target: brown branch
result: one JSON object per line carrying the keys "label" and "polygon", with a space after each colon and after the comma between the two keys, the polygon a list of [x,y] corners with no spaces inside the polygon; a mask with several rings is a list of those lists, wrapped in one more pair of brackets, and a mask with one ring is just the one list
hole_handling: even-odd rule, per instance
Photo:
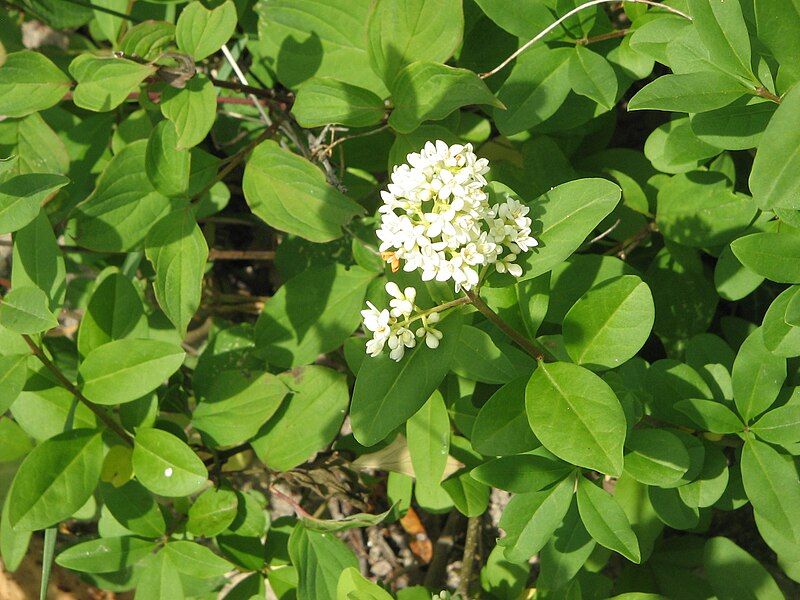
{"label": "brown branch", "polygon": [[275,252],[270,250],[225,250],[213,249],[209,252],[208,261],[223,260],[230,260],[235,261],[242,260],[265,261],[272,261],[275,257]]}
{"label": "brown branch", "polygon": [[474,563],[476,558],[476,552],[480,529],[481,518],[479,517],[469,517],[468,522],[465,544],[460,575],[460,580],[457,589],[457,593],[465,600],[470,600],[469,592]]}
{"label": "brown branch", "polygon": [[[232,97],[226,96],[220,96],[216,98],[217,104],[250,105],[252,104],[251,99],[247,98]],[[147,92],[150,102],[159,103],[161,94],[158,92]],[[127,96],[127,100],[135,101],[139,99],[141,93],[137,92],[132,92]],[[71,101],[73,98],[73,91],[67,91],[61,101]]]}
{"label": "brown branch", "polygon": [[112,419],[106,411],[86,398],[82,393],[61,371],[47,356],[44,352],[41,347],[36,344],[30,336],[26,334],[21,335],[33,353],[48,370],[53,374],[63,387],[73,394],[75,398],[90,409],[95,415],[127,445],[133,446],[133,441],[130,435],[117,423]]}
{"label": "brown branch", "polygon": [[767,99],[777,104],[781,104],[781,97],[774,94],[767,89],[763,85],[756,88],[755,93],[759,96]]}
{"label": "brown branch", "polygon": [[630,30],[628,27],[623,29],[615,30],[607,33],[587,38],[576,40],[576,45],[587,45],[615,38],[624,37]]}
{"label": "brown branch", "polygon": [[533,341],[523,335],[514,329],[509,325],[482,300],[479,295],[472,291],[466,291],[465,293],[475,308],[485,316],[523,349],[538,361],[551,360],[555,360],[553,356],[543,347],[534,340]]}

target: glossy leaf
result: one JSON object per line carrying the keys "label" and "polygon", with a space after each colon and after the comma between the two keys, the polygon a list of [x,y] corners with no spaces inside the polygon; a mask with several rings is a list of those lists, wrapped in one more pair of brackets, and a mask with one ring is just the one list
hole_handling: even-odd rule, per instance
{"label": "glossy leaf", "polygon": [[200,459],[187,444],[168,432],[159,429],[141,428],[136,433],[133,455],[134,474],[141,484],[155,494],[170,497],[187,496],[199,490],[207,481],[207,470]]}
{"label": "glossy leaf", "polygon": [[641,557],[637,537],[633,531],[623,510],[610,494],[584,478],[578,480],[577,499],[581,519],[590,535],[600,544],[621,554],[634,563],[640,563]]}
{"label": "glossy leaf", "polygon": [[526,387],[526,408],[530,425],[537,437],[548,450],[567,462],[617,476],[621,474],[623,464],[622,449],[625,438],[626,427],[624,414],[618,400],[609,386],[597,376],[582,367],[567,363],[540,363]]}

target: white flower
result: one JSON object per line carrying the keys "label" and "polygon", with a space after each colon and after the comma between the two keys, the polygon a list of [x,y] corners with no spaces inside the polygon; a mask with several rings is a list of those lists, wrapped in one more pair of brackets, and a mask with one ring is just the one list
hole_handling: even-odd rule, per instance
{"label": "white flower", "polygon": [[413,333],[407,327],[398,327],[390,336],[388,340],[388,345],[390,349],[390,358],[398,362],[403,358],[406,347],[413,348],[416,344],[416,340]]}
{"label": "white flower", "polygon": [[[394,168],[386,191],[381,192],[382,206],[378,209],[382,219],[377,235],[381,242],[380,249],[395,270],[402,261],[404,271],[422,270],[422,280],[453,281],[456,291],[473,289],[480,282],[480,268],[497,263],[503,253],[517,255],[537,245],[537,241],[531,236],[531,220],[528,216],[529,207],[512,198],[490,207],[485,189],[488,160],[477,158],[470,144],[449,146],[441,140],[426,143],[420,151],[407,155],[407,163]],[[523,270],[508,257],[498,269],[518,276]],[[397,301],[392,307],[392,316],[405,315],[399,308],[408,309],[407,299],[392,294]]]}
{"label": "white flower", "polygon": [[394,298],[389,303],[391,308],[390,312],[391,316],[397,318],[401,317],[408,318],[414,310],[414,303],[416,296],[416,290],[412,287],[406,287],[404,291],[401,291],[398,285],[393,282],[388,282],[385,287],[386,292]]}
{"label": "white flower", "polygon": [[[389,357],[398,362],[403,358],[406,348],[416,347],[417,338],[424,338],[427,346],[432,349],[437,348],[444,334],[433,326],[439,322],[440,316],[438,312],[423,311],[414,304],[417,294],[416,288],[407,287],[402,291],[395,282],[389,282],[384,287],[391,298],[389,302],[391,310],[380,310],[368,301],[366,309],[361,311],[364,329],[372,333],[372,338],[366,342],[366,353],[373,357],[380,355],[387,344],[390,350]],[[414,333],[409,326],[420,319],[422,324]]]}

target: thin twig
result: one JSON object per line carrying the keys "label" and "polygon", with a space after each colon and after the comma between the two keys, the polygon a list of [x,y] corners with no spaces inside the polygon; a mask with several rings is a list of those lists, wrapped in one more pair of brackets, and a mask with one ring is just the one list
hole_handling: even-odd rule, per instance
{"label": "thin twig", "polygon": [[270,250],[225,250],[213,249],[209,252],[208,261],[223,260],[228,260],[235,261],[242,260],[265,261],[272,261],[275,257],[275,252]]}
{"label": "thin twig", "polygon": [[576,40],[576,45],[587,45],[620,37],[624,37],[631,30],[628,28],[615,30],[604,34],[601,34],[587,38]]}
{"label": "thin twig", "polygon": [[[240,81],[242,85],[250,88],[246,77],[228,48],[226,44],[223,44],[221,49],[225,58]],[[261,117],[267,125],[271,125],[271,120],[264,110],[257,96],[254,92],[251,91],[247,94],[258,111]]]}
{"label": "thin twig", "polygon": [[119,12],[109,8],[92,3],[87,0],[65,0],[69,3],[91,9],[100,12],[136,23],[141,23],[143,20],[124,13]]}
{"label": "thin twig", "polygon": [[759,96],[770,100],[777,104],[781,104],[781,97],[774,94],[767,89],[763,85],[756,88],[755,93]]}
{"label": "thin twig", "polygon": [[259,144],[269,138],[273,137],[279,127],[279,122],[275,121],[268,127],[256,138],[246,146],[241,149],[229,159],[227,163],[223,166],[217,174],[201,191],[194,195],[192,201],[198,201],[217,183],[221,181],[241,163]]}
{"label": "thin twig", "polygon": [[469,517],[468,523],[462,561],[460,576],[460,580],[457,589],[457,593],[465,600],[470,600],[469,592],[473,568],[476,557],[476,551],[480,528],[480,517]]}
{"label": "thin twig", "polygon": [[554,360],[551,354],[534,340],[529,339],[514,329],[509,325],[482,300],[479,295],[472,291],[466,291],[465,293],[473,305],[478,310],[522,348],[538,361],[544,361],[545,359]]}
{"label": "thin twig", "polygon": [[48,370],[52,373],[65,389],[72,393],[74,397],[92,411],[106,426],[120,437],[123,442],[130,446],[134,446],[131,436],[100,407],[88,400],[82,393],[61,371],[46,355],[40,346],[37,345],[30,336],[26,334],[21,335],[33,353]]}
{"label": "thin twig", "polygon": [[270,493],[291,505],[298,517],[316,520],[314,516],[301,507],[299,503],[289,496],[280,491],[274,486],[270,486],[269,489]]}
{"label": "thin twig", "polygon": [[[587,8],[605,3],[616,2],[620,0],[590,0],[570,11],[552,23],[527,42],[496,67],[490,71],[480,74],[481,79],[486,78],[497,73],[534,44],[539,41],[565,21],[574,15]],[[638,3],[661,8],[691,21],[692,17],[681,11],[670,6],[658,3],[652,0],[627,0],[633,3]]]}

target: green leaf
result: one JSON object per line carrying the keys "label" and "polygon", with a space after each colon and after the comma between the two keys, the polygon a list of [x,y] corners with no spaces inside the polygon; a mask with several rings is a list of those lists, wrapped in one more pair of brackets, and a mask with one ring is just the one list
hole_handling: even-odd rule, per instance
{"label": "green leaf", "polygon": [[408,448],[415,477],[415,496],[420,506],[428,510],[441,510],[449,506],[449,498],[440,485],[447,465],[450,443],[450,420],[441,392],[435,391],[422,407],[406,422],[406,433]]}
{"label": "green leaf", "polygon": [[680,481],[687,472],[690,466],[690,457],[688,451],[679,438],[668,431],[656,429],[632,429],[625,443],[625,471],[636,480],[644,484],[662,487],[670,487]]}
{"label": "green leaf", "polygon": [[759,145],[749,178],[749,185],[754,198],[762,209],[775,208],[800,208],[800,181],[795,175],[800,168],[800,86],[795,86],[783,97],[780,105],[775,112],[764,131],[763,138],[770,143]]}
{"label": "green leaf", "polygon": [[570,356],[575,362],[595,368],[612,368],[626,362],[638,352],[650,336],[655,317],[655,312],[652,295],[648,286],[637,275],[626,275],[594,287],[575,303],[564,318],[563,325],[564,344]]}
{"label": "green leaf", "polygon": [[140,339],[124,339],[110,342],[91,351],[80,364],[79,373],[82,379],[82,391],[87,398],[96,404],[113,405],[133,401],[156,389],[182,365],[186,353],[179,347],[171,343],[154,340]]}
{"label": "green leaf", "polygon": [[618,87],[616,75],[613,68],[606,58],[581,45],[577,45],[569,63],[569,79],[573,90],[577,93],[593,100],[609,111],[616,103]]}
{"label": "green leaf", "polygon": [[2,556],[3,563],[6,570],[12,572],[16,571],[27,554],[30,540],[32,536],[32,532],[28,531],[14,530],[9,520],[9,500],[13,487],[9,487],[8,491],[5,498],[0,516],[0,556]]}
{"label": "green leaf", "polygon": [[680,244],[701,248],[725,244],[736,238],[755,219],[757,208],[750,197],[732,191],[728,179],[720,173],[709,171],[693,171],[676,175],[659,189],[656,221],[661,232],[668,238]]}
{"label": "green leaf", "polygon": [[152,538],[163,536],[166,530],[166,525],[164,517],[152,494],[148,491],[138,482],[134,480],[130,480],[120,487],[116,487],[112,484],[102,483],[99,487],[104,506],[121,525],[137,535]]}
{"label": "green leaf", "polygon": [[[38,441],[44,441],[63,432],[64,426],[73,410],[74,396],[68,391],[62,387],[54,384],[48,379],[39,375],[31,374],[30,391],[23,391],[11,407],[11,412],[15,420],[25,432]],[[79,404],[74,408],[73,423],[76,428],[94,428],[96,424],[96,419],[93,413],[83,404]]]}
{"label": "green leaf", "polygon": [[67,185],[70,180],[63,175],[51,174],[30,173],[17,176],[0,183],[0,233],[8,233],[16,231],[33,221],[39,213],[42,205],[53,193]]}
{"label": "green leaf", "polygon": [[757,416],[765,410],[776,400],[787,374],[786,360],[773,354],[764,346],[762,329],[759,328],[749,335],[740,348],[733,366],[732,375],[733,396],[738,410],[745,423]]}
{"label": "green leaf", "polygon": [[9,354],[4,356],[0,357],[0,414],[4,414],[17,398],[22,391],[28,377],[27,363],[29,354]]}
{"label": "green leaf", "polygon": [[776,103],[757,97],[746,97],[721,108],[696,114],[690,116],[691,129],[700,140],[715,147],[730,150],[745,150],[758,147],[763,134],[777,107]]}
{"label": "green leaf", "polygon": [[505,384],[516,378],[518,373],[511,361],[494,342],[488,333],[476,327],[465,325],[460,329],[460,339],[453,356],[453,371],[460,376],[471,380],[494,384]]}
{"label": "green leaf", "polygon": [[720,297],[727,300],[740,300],[750,294],[764,281],[764,277],[755,273],[743,265],[732,251],[730,246],[725,246],[715,266],[714,279],[716,289]]}
{"label": "green leaf", "polygon": [[357,266],[346,268],[338,263],[308,269],[286,282],[266,304],[256,324],[256,345],[271,364],[288,367],[311,363],[321,354],[329,352],[341,346],[360,324],[362,319],[360,315],[368,285],[376,275]]}
{"label": "green leaf", "polygon": [[518,58],[509,76],[497,92],[497,98],[508,110],[496,109],[494,113],[495,123],[501,133],[505,135],[512,135],[526,130],[547,120],[557,111],[567,97],[571,88],[569,73],[571,60],[574,51],[567,48],[550,49],[545,46],[538,46],[527,51]]}
{"label": "green leaf", "polygon": [[532,450],[540,445],[529,425],[525,405],[525,389],[527,385],[528,376],[518,378],[508,383],[495,392],[480,409],[473,425],[471,442],[476,451],[488,456],[501,456],[517,454]]}
{"label": "green leaf", "polygon": [[363,127],[380,123],[385,111],[383,100],[373,92],[329,77],[311,79],[300,86],[291,111],[300,125],[307,128],[317,127],[334,123],[355,127]]}
{"label": "green leaf", "polygon": [[785,596],[767,570],[753,557],[726,537],[714,537],[706,541],[703,560],[704,569],[716,597],[722,600],[757,600],[783,600]]}
{"label": "green leaf", "polygon": [[199,400],[193,414],[192,420],[194,427],[210,437],[217,446],[235,445],[246,441],[255,436],[261,427],[279,408],[290,389],[277,377],[269,373],[233,370],[219,372],[210,387]]}
{"label": "green leaf", "polygon": [[130,536],[121,537],[103,537],[74,545],[63,551],[56,557],[55,562],[62,567],[86,573],[110,573],[126,569],[134,565],[158,547],[158,542]]}
{"label": "green leaf", "polygon": [[432,350],[424,344],[418,344],[397,363],[384,353],[376,357],[368,357],[359,370],[354,388],[350,415],[355,438],[363,445],[370,446],[379,442],[419,410],[442,381],[450,368],[451,357],[458,342],[462,320],[459,314],[451,314],[442,319],[439,329],[443,334],[439,347]]}
{"label": "green leaf", "polygon": [[160,552],[149,557],[146,562],[142,565],[141,574],[137,580],[135,600],[166,599],[183,600],[184,596],[183,585],[176,565],[171,559],[168,553],[164,547]]}
{"label": "green leaf", "polygon": [[194,2],[182,10],[178,19],[175,34],[175,38],[179,49],[193,56],[195,60],[199,61],[219,50],[221,46],[227,42],[234,33],[237,22],[237,14],[236,5],[231,0],[227,0],[212,10],[207,9],[200,3]]}
{"label": "green leaf", "polygon": [[296,368],[280,377],[283,382],[292,392],[291,396],[262,428],[251,442],[251,446],[261,461],[271,468],[281,471],[287,471],[306,461],[310,456],[330,443],[339,431],[348,405],[349,397],[345,375],[321,366],[313,365]]}
{"label": "green leaf", "polygon": [[292,564],[298,569],[299,584],[297,590],[297,600],[314,600],[322,598],[335,598],[340,574],[347,568],[358,568],[358,561],[350,549],[334,535],[311,531],[300,524],[295,527],[289,540],[288,549]]}
{"label": "green leaf", "polygon": [[208,78],[201,74],[197,74],[189,80],[183,89],[167,87],[161,95],[160,107],[162,114],[174,124],[177,134],[176,149],[179,151],[193,147],[203,141],[213,125],[216,118],[217,99],[215,87]]}
{"label": "green leaf", "polygon": [[16,287],[2,298],[2,304],[0,304],[0,325],[13,332],[23,334],[36,334],[57,327],[59,322],[50,311],[48,305],[48,298],[40,288],[27,286],[29,287]]}
{"label": "green leaf", "polygon": [[575,477],[567,477],[547,490],[514,495],[504,510],[498,526],[505,531],[506,535],[498,540],[498,545],[503,546],[506,559],[515,562],[526,561],[541,550],[561,523],[570,506],[575,484]]}
{"label": "green leaf", "polygon": [[32,531],[46,528],[70,517],[90,498],[99,480],[103,459],[102,441],[99,430],[75,429],[55,436],[39,444],[24,460],[15,476],[9,499],[9,521],[15,529]]}
{"label": "green leaf", "polygon": [[124,102],[130,93],[137,89],[144,79],[154,74],[158,68],[154,65],[137,63],[123,58],[103,58],[88,54],[81,54],[72,61],[69,67],[70,72],[78,83],[73,92],[73,101],[78,107],[97,112],[103,112],[112,110]]}
{"label": "green leaf", "polygon": [[702,508],[708,507],[717,502],[724,493],[730,477],[726,457],[719,447],[704,441],[705,451],[703,465],[700,473],[694,481],[678,487],[679,496],[687,506]]}
{"label": "green leaf", "polygon": [[168,197],[186,197],[188,191],[191,156],[188,150],[177,150],[178,136],[175,126],[167,119],[158,123],[150,134],[146,148],[145,159],[145,171],[153,187],[160,193]]}
{"label": "green leaf", "polygon": [[32,441],[16,422],[7,417],[0,417],[0,437],[3,441],[3,445],[0,449],[0,462],[9,462],[16,461],[30,452],[33,447]]}
{"label": "green leaf", "polygon": [[548,590],[558,590],[570,583],[575,577],[580,569],[586,562],[596,545],[580,518],[577,503],[573,501],[564,518],[563,522],[555,531],[552,537],[542,549],[539,556],[540,566],[540,572],[536,582],[537,588]]}
{"label": "green leaf", "polygon": [[578,479],[577,499],[581,520],[590,534],[600,545],[620,553],[629,560],[638,564],[641,559],[638,541],[624,512],[613,496],[587,479],[582,477]]}
{"label": "green leaf", "polygon": [[205,485],[208,475],[204,464],[189,446],[178,438],[164,430],[149,428],[140,428],[136,434],[132,459],[134,474],[144,487],[156,494],[169,497],[181,497],[193,494]]}
{"label": "green leaf", "polygon": [[29,173],[54,173],[65,174],[69,168],[70,161],[64,143],[47,124],[37,112],[21,119],[7,119],[0,123],[0,156],[8,157],[13,155],[18,157],[10,169],[10,174],[14,175]]}
{"label": "green leaf", "polygon": [[750,270],[768,279],[781,283],[800,283],[800,235],[788,232],[760,232],[741,237],[732,242],[731,248],[735,256]]}
{"label": "green leaf", "polygon": [[129,251],[140,246],[151,226],[178,206],[179,200],[171,200],[154,189],[145,171],[146,140],[138,140],[127,145],[109,162],[98,179],[95,189],[89,197],[78,205],[75,212],[78,244],[87,248],[103,252],[118,252]]}
{"label": "green leaf", "polygon": [[208,548],[197,543],[189,541],[177,540],[166,544],[163,550],[170,559],[178,572],[199,579],[207,579],[221,577],[235,568],[233,564],[215,554]]}
{"label": "green leaf", "polygon": [[406,65],[419,61],[446,62],[461,45],[464,27],[463,3],[458,0],[442,0],[433,4],[422,0],[380,0],[372,4],[367,25],[367,47],[372,68],[390,88],[398,73]]}
{"label": "green leaf", "polygon": [[790,404],[773,409],[766,413],[749,427],[759,438],[767,442],[780,445],[789,448],[795,448],[800,442],[800,405]]}
{"label": "green leaf", "polygon": [[391,515],[395,513],[395,506],[393,506],[385,512],[378,514],[356,513],[340,519],[318,519],[305,516],[301,518],[302,523],[307,529],[325,533],[326,532],[335,532],[344,531],[355,528],[360,528],[374,526],[383,522]]}
{"label": "green leaf", "polygon": [[548,5],[536,2],[531,3],[525,2],[521,3],[514,0],[476,0],[476,3],[487,16],[500,27],[517,37],[524,38],[532,38],[553,21],[553,15]]}
{"label": "green leaf", "polygon": [[343,3],[339,0],[278,0],[258,4],[260,41],[259,52],[270,60],[269,66],[285,86],[292,88],[312,77],[331,77],[370,90],[382,97],[387,95],[385,85],[371,67],[368,53],[367,26],[371,3],[363,2],[351,2]]}
{"label": "green leaf", "polygon": [[625,417],[618,400],[609,386],[595,374],[579,366],[567,363],[546,363],[540,362],[526,387],[526,408],[530,425],[537,437],[548,450],[567,462],[615,476],[621,475],[623,464],[623,444],[625,439],[626,425]]}
{"label": "green leaf", "polygon": [[772,53],[779,64],[784,65],[796,65],[800,59],[800,49],[792,41],[800,36],[800,5],[794,0],[787,1],[781,0],[758,0],[754,5],[755,19],[757,27],[758,38]]}
{"label": "green leaf", "polygon": [[637,92],[628,104],[628,110],[656,110],[697,113],[719,109],[729,105],[746,94],[753,92],[725,73],[708,71],[702,72],[662,75]]}
{"label": "green leaf", "polygon": [[715,401],[699,399],[686,399],[675,403],[675,408],[688,416],[691,420],[705,431],[721,434],[735,433],[743,430],[744,426],[738,417],[728,408],[724,405]]}
{"label": "green leaf", "polygon": [[565,478],[574,468],[564,462],[536,454],[521,454],[521,455],[502,457],[486,462],[473,469],[470,474],[475,479],[489,486],[515,493],[522,493],[539,491]]}
{"label": "green leaf", "polygon": [[209,488],[197,497],[189,509],[186,529],[195,536],[208,538],[216,536],[226,530],[237,516],[238,499],[235,491],[226,486],[221,486],[216,488]]}
{"label": "green leaf", "polygon": [[195,219],[193,211],[187,208],[173,212],[159,220],[150,230],[145,239],[145,254],[157,273],[153,283],[156,298],[163,311],[181,334],[185,332],[200,304],[202,289],[202,283],[209,251],[205,238]]}
{"label": "green leaf", "polygon": [[120,50],[127,55],[135,55],[147,60],[155,60],[169,44],[173,42],[175,35],[175,25],[164,21],[146,21],[132,26],[125,33],[120,43]]}
{"label": "green leaf", "polygon": [[705,142],[696,136],[691,127],[691,123],[689,117],[679,117],[665,123],[654,130],[645,142],[644,149],[645,155],[656,169],[669,173],[680,173],[696,169],[710,158],[718,155],[722,150]]}
{"label": "green leaf", "polygon": [[723,2],[716,0],[688,0],[688,7],[693,18],[693,25],[696,29],[703,44],[708,51],[710,60],[716,68],[732,75],[752,81],[756,81],[751,68],[751,53],[750,40],[740,4],[736,2]]}
{"label": "green leaf", "polygon": [[99,276],[90,297],[78,331],[77,347],[81,355],[85,356],[95,349],[109,342],[127,337],[134,337],[144,324],[144,311],[142,302],[131,280],[117,272],[110,271]]}
{"label": "green leaf", "polygon": [[48,217],[41,211],[33,221],[15,233],[14,242],[11,280],[12,288],[35,286],[44,291],[48,298],[50,310],[58,314],[64,301],[66,288],[66,276],[65,263]]}
{"label": "green leaf", "polygon": [[769,445],[754,439],[747,439],[742,452],[741,467],[744,489],[755,511],[761,518],[778,531],[793,540],[795,545],[800,544],[800,487],[796,470],[792,461],[787,457],[780,454]]}
{"label": "green leaf", "polygon": [[391,127],[401,133],[410,133],[426,120],[441,120],[460,107],[473,104],[486,104],[502,109],[503,105],[475,73],[466,69],[460,69],[432,62],[415,62],[403,68],[398,74],[391,86],[393,92],[392,99],[394,107],[388,122]]}
{"label": "green leaf", "polygon": [[59,102],[65,95],[69,89],[71,81],[59,68],[40,52],[28,50],[16,51],[5,56],[5,60],[0,69],[0,113],[11,118],[17,118],[49,108]]}
{"label": "green leaf", "polygon": [[594,229],[618,204],[621,194],[620,187],[605,179],[593,178],[586,178],[569,182],[555,187],[530,203],[534,211],[535,218],[540,225],[532,230],[532,234],[539,242],[539,246],[531,250],[522,261],[524,269],[522,280],[530,279],[551,270],[577,250]]}
{"label": "green leaf", "polygon": [[274,141],[268,139],[254,150],[246,166],[243,181],[243,190],[249,206],[254,214],[276,229],[297,235],[310,241],[320,243],[336,239],[342,236],[341,226],[347,224],[352,217],[362,213],[363,209],[325,181],[323,173],[308,161],[282,148]]}
{"label": "green leaf", "polygon": [[335,599],[338,600],[392,600],[392,596],[376,584],[371,582],[362,576],[356,567],[348,567],[341,572],[338,580]]}

